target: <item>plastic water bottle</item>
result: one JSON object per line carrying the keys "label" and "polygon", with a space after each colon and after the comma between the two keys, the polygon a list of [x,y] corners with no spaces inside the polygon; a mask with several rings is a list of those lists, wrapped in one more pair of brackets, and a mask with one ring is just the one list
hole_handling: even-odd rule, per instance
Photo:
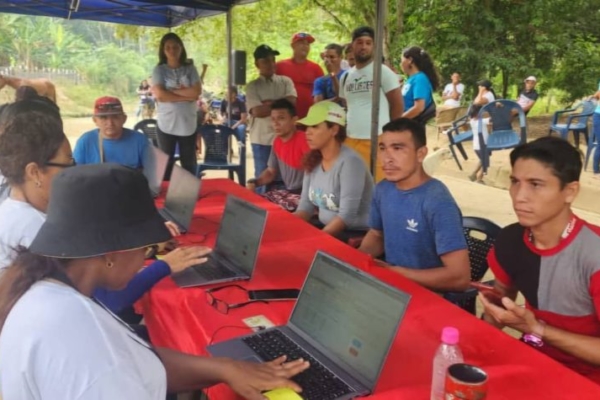
{"label": "plastic water bottle", "polygon": [[441,344],[435,354],[433,361],[433,371],[431,395],[431,400],[444,400],[444,394],[445,380],[448,367],[456,363],[460,363],[464,362],[462,352],[458,346],[459,338],[459,331],[453,327],[446,327],[442,329]]}

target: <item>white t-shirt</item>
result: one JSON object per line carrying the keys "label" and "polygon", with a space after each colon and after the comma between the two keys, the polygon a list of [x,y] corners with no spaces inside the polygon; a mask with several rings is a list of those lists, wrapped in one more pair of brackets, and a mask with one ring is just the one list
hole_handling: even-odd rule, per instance
{"label": "white t-shirt", "polygon": [[[470,120],[470,123],[473,134],[473,150],[480,150],[481,146],[479,141],[478,128],[479,121],[475,118]],[[488,131],[488,125],[490,121],[490,118],[482,118],[482,133],[485,143],[487,144],[489,134]]]}
{"label": "white t-shirt", "polygon": [[166,393],[166,372],[159,358],[149,349],[147,344],[101,307],[69,286],[49,281],[42,281],[37,283],[19,299],[9,314],[0,336],[0,379],[1,395],[3,399],[36,400],[164,400]]}
{"label": "white t-shirt", "polygon": [[[446,106],[451,107],[460,107],[460,102],[462,98],[464,92],[465,86],[461,83],[460,83],[456,86],[456,90],[459,94],[459,98],[460,99],[456,100],[452,98],[446,99],[443,104]],[[449,82],[445,87],[442,94],[445,96],[451,94],[454,90],[453,84]]]}
{"label": "white t-shirt", "polygon": [[[360,69],[353,67],[344,75],[340,79],[340,97],[346,99],[348,112],[347,113],[347,133],[348,137],[356,139],[370,139],[371,125],[372,96],[373,80],[373,61],[370,64]],[[390,109],[388,101],[385,94],[395,89],[400,87],[398,76],[390,69],[386,65],[381,65],[381,86],[379,116],[379,125],[378,132],[381,133],[383,125],[390,121]]]}
{"label": "white t-shirt", "polygon": [[[471,118],[470,122],[473,134],[473,150],[480,150],[480,146],[478,132],[478,118]],[[487,126],[488,126],[490,122],[490,118],[482,118],[482,135],[486,144],[487,144],[489,134]],[[490,103],[495,101],[495,97],[492,92],[487,92],[482,96],[488,101],[484,106]]]}
{"label": "white t-shirt", "polygon": [[45,214],[37,210],[28,203],[8,198],[0,204],[0,269],[7,267],[16,256],[14,250],[19,246],[29,247],[44,222],[46,218]]}

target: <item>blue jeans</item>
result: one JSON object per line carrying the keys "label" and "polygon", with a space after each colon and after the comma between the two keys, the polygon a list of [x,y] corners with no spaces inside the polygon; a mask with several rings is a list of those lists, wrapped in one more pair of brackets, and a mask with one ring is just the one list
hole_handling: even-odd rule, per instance
{"label": "blue jeans", "polygon": [[[235,128],[238,138],[238,140],[242,141],[246,133],[246,125],[244,124],[240,124]],[[239,121],[234,120],[230,120],[225,122],[225,125],[231,127]]]}
{"label": "blue jeans", "polygon": [[[270,155],[272,146],[263,145],[251,143],[254,160],[255,171],[254,175],[256,179],[267,167],[268,160]],[[256,192],[262,194],[265,192],[265,187],[257,187]]]}
{"label": "blue jeans", "polygon": [[600,173],[600,113],[596,112],[593,115],[593,133],[596,144],[593,159],[593,172],[596,174]]}

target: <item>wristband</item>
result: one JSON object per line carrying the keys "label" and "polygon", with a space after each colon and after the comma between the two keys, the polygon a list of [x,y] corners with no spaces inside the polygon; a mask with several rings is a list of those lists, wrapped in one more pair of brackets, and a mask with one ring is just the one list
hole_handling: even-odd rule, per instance
{"label": "wristband", "polygon": [[545,330],[546,324],[543,320],[538,320],[538,326],[534,327],[531,333],[523,335],[522,340],[526,343],[534,347],[538,348],[544,346],[543,338]]}

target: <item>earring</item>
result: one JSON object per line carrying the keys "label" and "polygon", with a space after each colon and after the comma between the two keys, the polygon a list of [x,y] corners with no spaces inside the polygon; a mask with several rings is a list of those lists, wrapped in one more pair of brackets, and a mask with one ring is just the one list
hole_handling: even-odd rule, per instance
{"label": "earring", "polygon": [[41,182],[40,181],[36,181],[35,184],[37,188],[40,188],[41,186]]}
{"label": "earring", "polygon": [[113,268],[114,264],[112,261],[108,261],[106,265],[106,267],[110,269]]}

